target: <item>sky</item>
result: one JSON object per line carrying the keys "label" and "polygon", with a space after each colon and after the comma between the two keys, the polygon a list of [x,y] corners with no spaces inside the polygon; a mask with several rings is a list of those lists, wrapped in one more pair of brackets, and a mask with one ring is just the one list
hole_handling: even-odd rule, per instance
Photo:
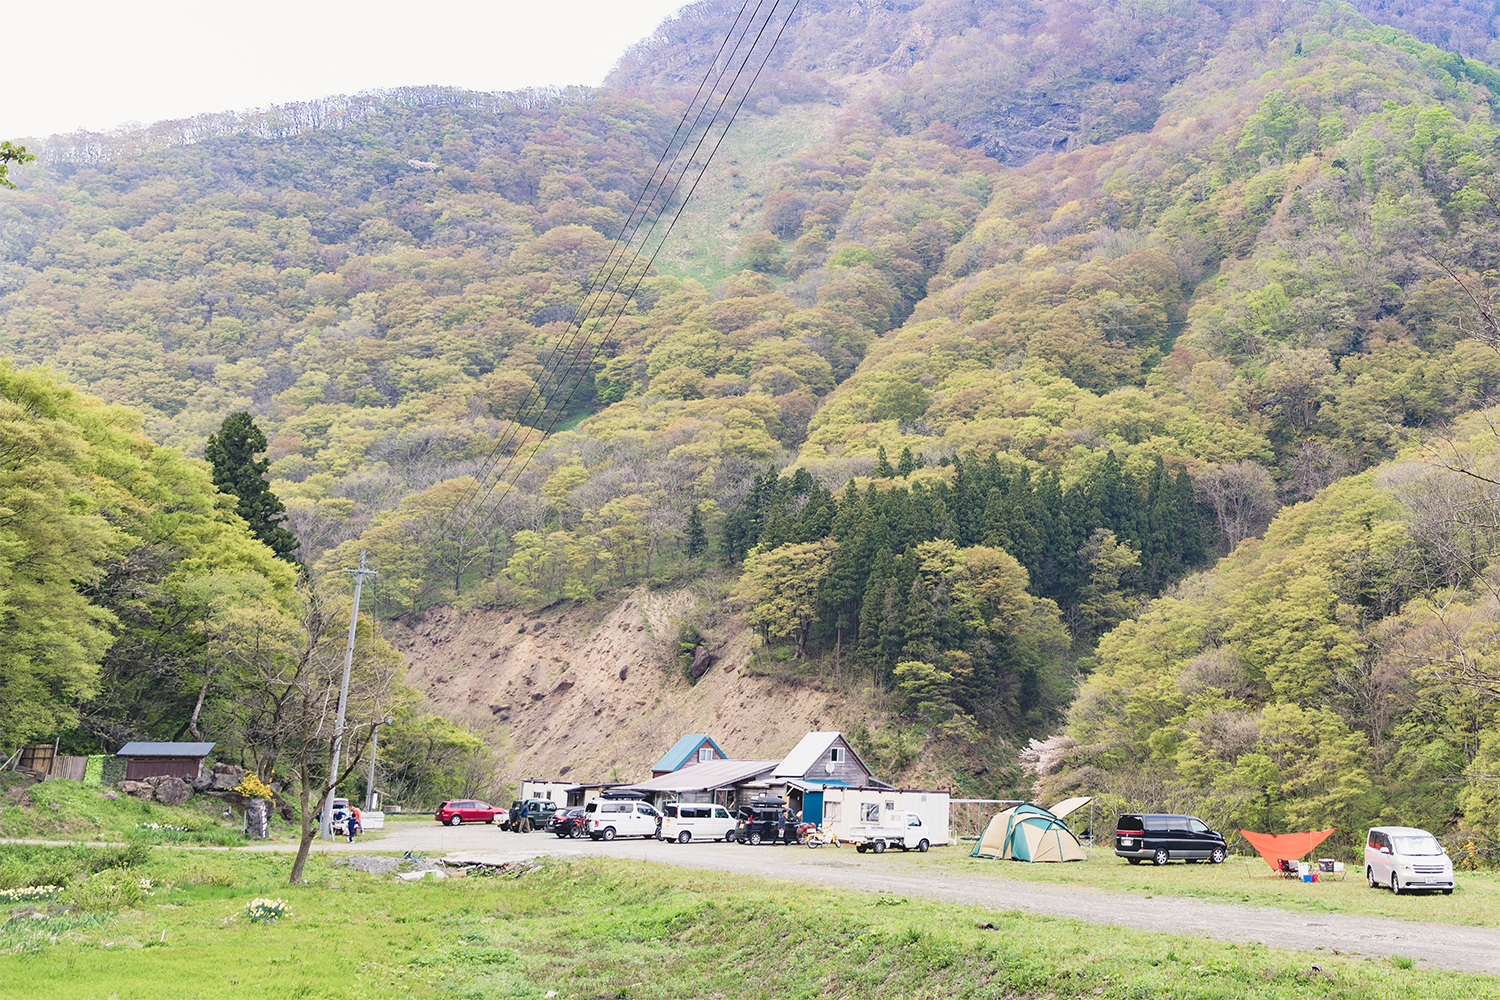
{"label": "sky", "polygon": [[101,131],[132,122],[145,124],[207,112],[234,111],[382,87],[436,84],[486,90],[573,84],[598,85],[625,48],[649,34],[663,18],[685,5],[684,0],[417,0],[135,0],[50,0],[10,7],[4,14],[6,79],[0,90],[0,139],[38,137],[84,129]]}

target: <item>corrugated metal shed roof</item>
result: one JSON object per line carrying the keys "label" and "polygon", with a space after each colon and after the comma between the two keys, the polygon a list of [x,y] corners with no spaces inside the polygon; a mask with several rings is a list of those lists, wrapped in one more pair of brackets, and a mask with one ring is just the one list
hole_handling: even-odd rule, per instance
{"label": "corrugated metal shed roof", "polygon": [[190,757],[202,757],[207,755],[217,743],[214,742],[131,742],[120,748],[116,755],[121,756]]}
{"label": "corrugated metal shed roof", "polygon": [[631,789],[650,792],[676,792],[705,790],[723,787],[769,772],[778,764],[776,760],[715,760],[690,765],[668,774],[627,786]]}
{"label": "corrugated metal shed roof", "polygon": [[[828,732],[808,732],[780,763],[775,772],[776,777],[804,777],[836,740],[842,737],[842,732],[832,731]],[[873,773],[851,745],[849,749],[860,766],[868,775]]]}
{"label": "corrugated metal shed roof", "polygon": [[674,771],[682,767],[688,760],[691,754],[706,740],[723,757],[728,757],[707,734],[689,734],[681,737],[652,767],[651,771]]}

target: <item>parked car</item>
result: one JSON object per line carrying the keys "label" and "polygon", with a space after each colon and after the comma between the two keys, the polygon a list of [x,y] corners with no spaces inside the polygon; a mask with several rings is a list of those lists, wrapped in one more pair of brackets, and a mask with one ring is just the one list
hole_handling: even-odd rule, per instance
{"label": "parked car", "polygon": [[500,810],[484,801],[474,800],[452,800],[443,802],[436,811],[435,817],[438,822],[447,825],[458,826],[465,822],[475,822],[494,823],[496,815]]}
{"label": "parked car", "polygon": [[600,799],[588,805],[595,807],[590,812],[585,806],[588,819],[587,832],[592,839],[610,841],[620,836],[656,837],[662,817],[655,807],[643,801],[624,799]]}
{"label": "parked car", "polygon": [[742,807],[738,810],[734,838],[741,844],[758,845],[762,843],[795,843],[800,822],[797,817],[787,811],[785,806],[753,803]]}
{"label": "parked car", "polygon": [[500,823],[500,829],[523,833],[520,828],[520,813],[523,805],[529,805],[527,832],[550,829],[548,825],[557,809],[557,804],[549,800],[539,799],[518,800],[513,801]]}
{"label": "parked car", "polygon": [[679,843],[687,843],[693,839],[706,840],[727,840],[733,835],[736,828],[736,820],[724,806],[705,803],[666,803],[661,810],[663,817],[661,834],[664,840],[674,840]]}
{"label": "parked car", "polygon": [[1197,817],[1171,814],[1134,814],[1119,816],[1115,831],[1115,854],[1136,865],[1147,859],[1159,867],[1172,860],[1182,860],[1192,863],[1203,859],[1215,864],[1222,863],[1227,855],[1226,839]]}
{"label": "parked car", "polygon": [[578,839],[584,835],[587,814],[581,806],[557,811],[547,825],[547,830],[560,838]]}
{"label": "parked car", "polygon": [[1439,890],[1446,895],[1451,894],[1456,884],[1451,860],[1434,836],[1421,829],[1402,827],[1378,827],[1369,829],[1364,854],[1367,879],[1371,888],[1387,886],[1395,893],[1414,890]]}

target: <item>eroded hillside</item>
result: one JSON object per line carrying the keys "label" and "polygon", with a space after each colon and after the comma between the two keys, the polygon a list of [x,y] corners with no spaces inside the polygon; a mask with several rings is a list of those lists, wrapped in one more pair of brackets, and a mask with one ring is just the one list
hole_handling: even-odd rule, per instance
{"label": "eroded hillside", "polygon": [[682,733],[707,732],[733,757],[779,759],[810,729],[847,729],[879,721],[877,713],[862,699],[847,700],[830,691],[803,686],[792,695],[776,680],[746,672],[754,637],[742,631],[716,650],[716,661],[695,685],[666,664],[664,637],[676,635],[677,622],[696,602],[691,590],[654,593],[641,587],[613,607],[542,611],[538,614],[435,608],[391,628],[392,640],[409,662],[408,679],[444,714],[485,728],[497,721],[508,731],[502,780],[513,783],[524,777],[565,775],[580,780],[634,780],[649,776],[649,767]]}

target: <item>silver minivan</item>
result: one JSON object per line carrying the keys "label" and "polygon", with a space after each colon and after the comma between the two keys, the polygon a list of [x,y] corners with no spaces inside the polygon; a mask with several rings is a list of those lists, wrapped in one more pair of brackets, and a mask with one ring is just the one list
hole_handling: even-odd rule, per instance
{"label": "silver minivan", "polygon": [[1428,831],[1404,827],[1376,827],[1369,830],[1364,852],[1367,879],[1371,888],[1387,886],[1395,893],[1413,890],[1438,890],[1450,895],[1455,886],[1452,862],[1439,842]]}

